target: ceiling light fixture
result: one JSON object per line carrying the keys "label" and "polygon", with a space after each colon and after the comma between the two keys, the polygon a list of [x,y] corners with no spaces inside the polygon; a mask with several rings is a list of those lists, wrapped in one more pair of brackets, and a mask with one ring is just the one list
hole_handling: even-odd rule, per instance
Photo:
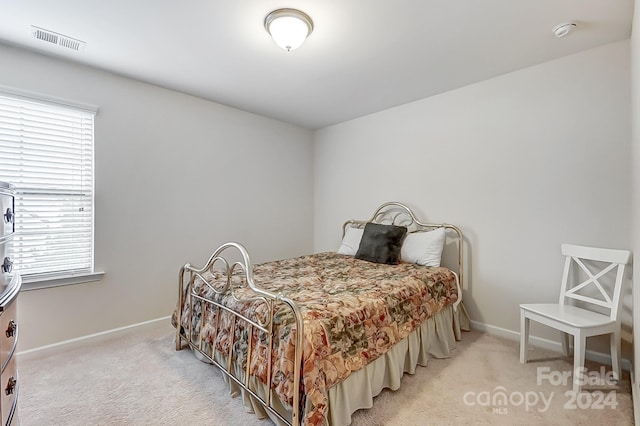
{"label": "ceiling light fixture", "polygon": [[569,34],[573,29],[577,27],[577,24],[573,22],[565,22],[554,27],[552,31],[557,38],[560,38],[565,36]]}
{"label": "ceiling light fixture", "polygon": [[311,18],[303,12],[296,9],[286,8],[271,11],[266,17],[264,21],[265,28],[274,40],[277,45],[288,51],[294,50],[303,44],[303,43],[313,30],[313,22]]}

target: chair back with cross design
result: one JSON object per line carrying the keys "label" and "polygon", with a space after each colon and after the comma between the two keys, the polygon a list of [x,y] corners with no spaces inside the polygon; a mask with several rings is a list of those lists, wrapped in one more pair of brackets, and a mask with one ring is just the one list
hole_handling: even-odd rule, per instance
{"label": "chair back with cross design", "polygon": [[[604,308],[605,312],[600,312],[608,315],[612,320],[619,321],[619,311],[625,267],[628,263],[631,255],[628,250],[623,250],[589,247],[566,244],[562,244],[561,248],[562,254],[566,256],[562,280],[559,304],[567,304],[572,300],[581,302],[583,308],[590,310],[594,308],[586,305],[593,305]],[[572,267],[577,268],[586,279],[579,283],[571,281]],[[616,277],[612,288],[605,283],[606,278]],[[580,274],[573,271],[576,276]]]}

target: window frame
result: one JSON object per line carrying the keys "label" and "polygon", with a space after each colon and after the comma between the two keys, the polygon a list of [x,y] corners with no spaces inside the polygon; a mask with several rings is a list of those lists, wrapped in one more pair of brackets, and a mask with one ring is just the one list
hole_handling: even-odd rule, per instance
{"label": "window frame", "polygon": [[[33,92],[6,86],[0,85],[0,95],[17,100],[47,105],[52,107],[76,110],[93,115],[92,136],[92,149],[93,153],[92,162],[92,181],[93,185],[92,194],[92,202],[93,206],[91,219],[92,247],[91,245],[92,261],[91,270],[79,273],[65,273],[65,271],[48,276],[44,274],[32,276],[22,275],[22,290],[31,290],[92,282],[100,280],[104,275],[104,271],[97,271],[95,267],[95,248],[96,244],[95,237],[95,144],[95,119],[98,113],[98,108],[97,106],[45,95]],[[18,186],[11,182],[14,185],[19,192]]]}

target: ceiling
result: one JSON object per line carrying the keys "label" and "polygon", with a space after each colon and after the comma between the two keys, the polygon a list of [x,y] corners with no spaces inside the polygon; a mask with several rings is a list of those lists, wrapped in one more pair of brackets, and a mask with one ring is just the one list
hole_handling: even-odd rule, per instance
{"label": "ceiling", "polygon": [[[337,123],[426,97],[576,52],[630,37],[634,0],[309,0],[187,0],[0,0],[0,41],[88,65],[251,112],[314,129]],[[263,28],[264,17],[271,11],[283,7],[296,7],[312,17],[315,29],[303,46],[291,53],[277,47]],[[32,25],[87,42],[84,50],[74,51],[32,37]],[[576,30],[564,38],[556,38],[551,31],[554,26],[565,21],[577,22]]]}

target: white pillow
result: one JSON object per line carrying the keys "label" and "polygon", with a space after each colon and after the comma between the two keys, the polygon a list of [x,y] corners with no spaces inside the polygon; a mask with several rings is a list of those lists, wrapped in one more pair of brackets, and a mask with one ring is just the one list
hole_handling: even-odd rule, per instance
{"label": "white pillow", "polygon": [[337,252],[338,254],[342,254],[351,256],[355,256],[360,244],[364,230],[364,228],[358,228],[350,226],[347,228],[341,244]]}
{"label": "white pillow", "polygon": [[441,227],[432,231],[424,232],[418,232],[408,233],[403,243],[401,250],[401,259],[406,262],[415,263],[424,266],[432,266],[436,267],[440,266],[442,253],[445,241],[445,228]]}

